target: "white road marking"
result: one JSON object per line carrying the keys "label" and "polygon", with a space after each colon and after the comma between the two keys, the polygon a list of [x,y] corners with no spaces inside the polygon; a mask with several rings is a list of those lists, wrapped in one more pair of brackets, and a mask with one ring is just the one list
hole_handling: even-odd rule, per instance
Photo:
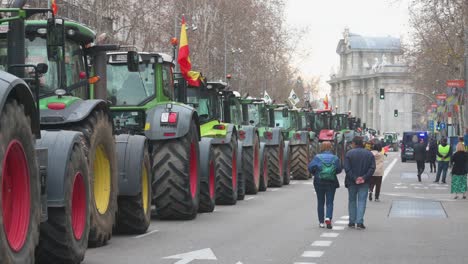
{"label": "white road marking", "polygon": [[409,187],[407,186],[394,186],[395,189],[406,189]]}
{"label": "white road marking", "polygon": [[327,247],[331,246],[332,242],[333,241],[323,240],[318,240],[320,241],[315,241],[310,245],[312,246],[323,247]]}
{"label": "white road marking", "polygon": [[213,252],[210,248],[207,248],[203,249],[190,252],[165,257],[162,259],[181,259],[175,263],[173,264],[185,264],[189,263],[194,260],[217,260],[217,259]]}
{"label": "white road marking", "polygon": [[249,197],[245,199],[246,201],[249,200],[255,199],[255,197]]}
{"label": "white road marking", "polygon": [[342,216],[341,219],[344,219],[348,220],[349,218],[349,216]]}
{"label": "white road marking", "polygon": [[424,184],[418,183],[413,183],[409,185],[413,186],[421,186]]}
{"label": "white road marking", "polygon": [[429,184],[429,186],[439,186],[439,184]]}
{"label": "white road marking", "polygon": [[413,188],[415,189],[429,189],[429,187],[420,187],[416,186],[416,187]]}
{"label": "white road marking", "polygon": [[279,188],[274,188],[276,189],[267,189],[272,191],[272,192],[280,190]]}
{"label": "white road marking", "polygon": [[443,190],[447,190],[449,188],[447,187],[434,187],[433,189]]}
{"label": "white road marking", "polygon": [[144,234],[133,237],[135,238],[142,238],[152,234],[158,232],[158,230],[153,230],[151,231],[150,231]]}
{"label": "white road marking", "polygon": [[335,221],[335,224],[348,224],[348,221],[338,220],[340,221]]}
{"label": "white road marking", "polygon": [[295,181],[291,181],[290,184],[291,185],[292,185],[299,183]]}
{"label": "white road marking", "polygon": [[302,255],[302,257],[308,257],[317,258],[321,257],[324,253],[323,251],[305,251]]}
{"label": "white road marking", "polygon": [[306,262],[294,262],[294,264],[314,264],[316,263]]}
{"label": "white road marking", "polygon": [[339,230],[343,230],[346,228],[343,226],[334,226],[333,225],[332,230],[341,231]]}
{"label": "white road marking", "polygon": [[320,236],[320,237],[324,237],[335,238],[339,236],[339,233],[322,233]]}
{"label": "white road marking", "polygon": [[382,179],[382,183],[384,181],[386,177],[389,173],[393,167],[396,163],[397,162],[397,158],[395,158],[391,164],[385,169],[384,174]]}

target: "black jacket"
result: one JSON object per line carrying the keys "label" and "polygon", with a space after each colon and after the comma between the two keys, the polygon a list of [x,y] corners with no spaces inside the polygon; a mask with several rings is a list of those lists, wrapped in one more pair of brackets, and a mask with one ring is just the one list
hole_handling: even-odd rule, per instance
{"label": "black jacket", "polygon": [[426,148],[424,144],[420,143],[415,143],[413,148],[414,150],[414,159],[417,161],[425,161],[426,157]]}
{"label": "black jacket", "polygon": [[375,159],[373,155],[369,150],[362,148],[358,147],[348,151],[345,156],[344,168],[346,173],[345,180],[345,187],[348,188],[348,186],[357,184],[355,183],[356,177],[364,177],[365,183],[369,183],[370,179],[374,172],[376,168]]}
{"label": "black jacket", "polygon": [[468,157],[468,153],[463,151],[457,151],[451,158],[451,163],[453,164],[452,173],[453,174],[460,175],[464,175],[468,173],[467,170]]}
{"label": "black jacket", "polygon": [[435,163],[438,150],[437,148],[438,148],[437,144],[433,139],[431,142],[430,140],[429,146],[428,157],[428,161],[433,162]]}

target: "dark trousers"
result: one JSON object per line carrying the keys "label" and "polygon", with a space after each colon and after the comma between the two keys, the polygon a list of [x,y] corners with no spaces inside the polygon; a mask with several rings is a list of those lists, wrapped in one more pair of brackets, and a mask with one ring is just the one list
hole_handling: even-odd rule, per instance
{"label": "dark trousers", "polygon": [[382,178],[384,177],[380,176],[374,176],[370,177],[370,184],[369,191],[372,192],[373,192],[375,185],[375,199],[379,199],[380,191],[381,190]]}
{"label": "dark trousers", "polygon": [[436,182],[439,182],[441,174],[442,172],[442,182],[444,183],[446,182],[446,178],[447,172],[449,166],[449,162],[447,161],[438,161],[438,168],[436,176]]}
{"label": "dark trousers", "polygon": [[416,161],[417,165],[418,174],[418,178],[420,178],[420,175],[424,172],[425,168],[425,161]]}
{"label": "dark trousers", "polygon": [[324,184],[322,185],[314,185],[316,193],[317,199],[317,207],[318,219],[320,223],[324,223],[325,213],[325,202],[326,204],[326,217],[330,219],[330,221],[333,217],[333,212],[334,198],[336,190],[336,189],[333,185],[329,184]]}
{"label": "dark trousers", "polygon": [[430,168],[431,172],[436,172],[436,165],[435,161],[430,161]]}

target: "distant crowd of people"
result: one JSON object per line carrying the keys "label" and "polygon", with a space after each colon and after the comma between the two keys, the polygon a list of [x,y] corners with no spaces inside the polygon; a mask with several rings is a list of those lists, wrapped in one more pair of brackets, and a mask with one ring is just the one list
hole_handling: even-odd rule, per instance
{"label": "distant crowd of people", "polygon": [[446,138],[441,138],[439,145],[433,136],[430,138],[428,144],[421,138],[414,146],[414,155],[417,165],[417,172],[418,180],[421,181],[421,176],[425,169],[425,165],[426,159],[430,164],[430,173],[436,173],[436,177],[433,183],[441,183],[446,184],[446,180],[449,167],[451,167],[451,175],[452,179],[451,184],[451,191],[454,195],[454,199],[458,199],[460,193],[463,199],[466,199],[467,185],[468,161],[468,154],[466,148],[465,142],[468,141],[468,130],[464,137],[459,137],[454,151],[451,145],[449,145]]}
{"label": "distant crowd of people", "polygon": [[[334,199],[336,190],[340,186],[337,176],[343,169],[345,173],[345,186],[348,190],[348,201],[349,221],[348,225],[350,228],[365,229],[364,218],[367,200],[380,202],[380,193],[384,171],[384,153],[381,142],[377,140],[365,142],[370,145],[370,151],[364,147],[363,137],[357,136],[352,139],[352,149],[346,153],[343,168],[338,157],[332,153],[332,144],[326,141],[321,144],[321,153],[315,156],[308,166],[309,172],[314,175],[314,187],[317,198],[317,212],[319,223],[319,227],[332,229]],[[464,137],[460,137],[454,152],[448,143],[446,138],[441,138],[439,145],[434,138],[430,138],[429,143],[425,143],[423,139],[414,144],[414,156],[417,166],[417,175],[419,183],[424,172],[426,160],[430,165],[430,173],[436,173],[435,183],[439,183],[441,175],[441,182],[446,183],[447,172],[451,164],[451,193],[455,194],[454,199],[458,199],[460,193],[465,200],[467,188],[468,156],[467,147],[464,142],[468,142],[468,130]]]}

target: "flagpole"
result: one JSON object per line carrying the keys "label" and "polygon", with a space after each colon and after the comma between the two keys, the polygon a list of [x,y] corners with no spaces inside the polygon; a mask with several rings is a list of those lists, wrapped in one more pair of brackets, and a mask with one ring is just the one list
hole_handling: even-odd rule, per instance
{"label": "flagpole", "polygon": [[227,82],[226,78],[227,74],[227,42],[226,33],[225,22],[223,22],[224,41],[224,81]]}

